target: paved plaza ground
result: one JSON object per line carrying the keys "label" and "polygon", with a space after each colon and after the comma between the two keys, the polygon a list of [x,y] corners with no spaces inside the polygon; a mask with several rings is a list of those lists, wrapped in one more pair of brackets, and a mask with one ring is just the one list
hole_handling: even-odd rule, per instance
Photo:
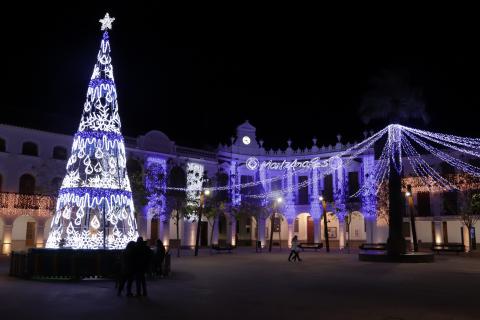
{"label": "paved plaza ground", "polygon": [[86,280],[78,282],[56,281],[29,281],[8,277],[8,259],[0,257],[0,319],[205,319],[432,319],[480,319],[479,291],[480,287],[480,258],[450,255],[439,256],[434,264],[400,264],[359,262],[356,254],[314,252],[304,253],[302,263],[287,263],[287,251],[255,254],[251,249],[240,249],[232,254],[211,254],[205,249],[198,258],[188,255],[172,259],[172,273],[169,278],[148,282],[149,296],[145,298],[116,297],[113,282],[102,280]]}

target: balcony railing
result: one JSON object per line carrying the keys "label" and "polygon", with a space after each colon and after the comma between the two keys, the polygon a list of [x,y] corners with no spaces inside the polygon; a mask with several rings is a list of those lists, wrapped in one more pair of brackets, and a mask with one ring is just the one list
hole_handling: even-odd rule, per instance
{"label": "balcony railing", "polygon": [[31,195],[15,193],[4,192],[0,192],[0,208],[17,209],[45,210],[55,210],[56,197],[45,195],[36,195],[38,194]]}

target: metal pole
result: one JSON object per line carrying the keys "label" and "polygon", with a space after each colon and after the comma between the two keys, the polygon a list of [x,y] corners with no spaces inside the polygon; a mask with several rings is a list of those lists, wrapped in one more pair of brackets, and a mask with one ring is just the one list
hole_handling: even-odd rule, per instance
{"label": "metal pole", "polygon": [[197,225],[197,229],[195,247],[195,251],[194,255],[197,256],[198,256],[199,243],[200,235],[200,225],[202,217],[203,209],[204,197],[203,192],[200,196],[200,201],[199,216]]}
{"label": "metal pole", "polygon": [[326,252],[330,252],[329,243],[328,229],[327,220],[326,201],[324,200],[322,200],[323,211],[324,227],[324,232],[326,248]]}

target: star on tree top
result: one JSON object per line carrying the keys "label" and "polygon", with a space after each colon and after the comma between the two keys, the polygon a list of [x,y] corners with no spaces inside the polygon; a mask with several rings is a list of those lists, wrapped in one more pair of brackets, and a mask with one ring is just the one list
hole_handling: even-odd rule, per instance
{"label": "star on tree top", "polygon": [[112,29],[112,23],[114,22],[115,18],[109,16],[109,13],[107,12],[104,18],[99,20],[100,23],[102,24],[101,29],[102,30]]}

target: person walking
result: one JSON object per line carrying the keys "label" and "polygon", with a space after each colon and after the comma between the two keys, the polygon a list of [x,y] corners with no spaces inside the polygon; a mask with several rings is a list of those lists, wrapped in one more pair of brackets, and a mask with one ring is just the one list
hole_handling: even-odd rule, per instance
{"label": "person walking", "polygon": [[159,238],[156,243],[156,248],[154,260],[154,273],[159,276],[163,278],[163,263],[165,258],[166,252],[165,248],[161,240]]}
{"label": "person walking", "polygon": [[142,237],[138,237],[136,245],[135,264],[134,268],[135,268],[136,295],[138,297],[142,296],[147,296],[146,282],[145,275],[148,269],[151,262],[152,253],[150,248],[147,246]]}
{"label": "person walking", "polygon": [[298,261],[302,261],[298,253],[298,239],[296,234],[292,239],[291,246],[291,250],[288,259],[288,261],[296,261],[298,258]]}
{"label": "person walking", "polygon": [[134,271],[136,244],[134,241],[130,241],[122,252],[120,264],[120,274],[117,291],[117,295],[120,296],[126,283],[127,285],[127,296],[132,296],[132,292],[131,289],[134,276]]}

